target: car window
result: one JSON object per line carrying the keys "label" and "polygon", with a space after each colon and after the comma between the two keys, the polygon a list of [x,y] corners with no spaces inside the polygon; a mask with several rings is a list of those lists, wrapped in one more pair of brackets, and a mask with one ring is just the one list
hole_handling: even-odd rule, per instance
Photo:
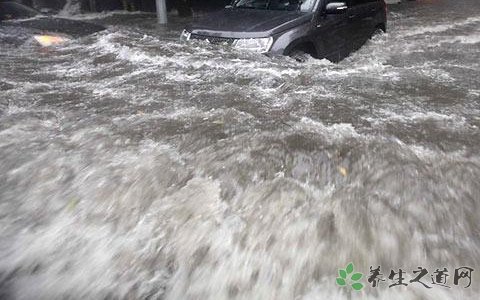
{"label": "car window", "polygon": [[269,10],[304,11],[305,12],[312,11],[315,5],[318,0],[302,0],[304,1],[298,0],[238,0],[232,5],[236,8],[258,9]]}
{"label": "car window", "polygon": [[0,2],[0,21],[2,21],[14,19],[19,19],[30,18],[36,16],[40,14],[39,12],[29,7],[13,2]]}

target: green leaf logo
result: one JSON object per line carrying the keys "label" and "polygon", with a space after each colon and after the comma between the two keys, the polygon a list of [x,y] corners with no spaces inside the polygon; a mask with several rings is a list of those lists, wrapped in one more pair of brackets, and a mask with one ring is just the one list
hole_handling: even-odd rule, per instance
{"label": "green leaf logo", "polygon": [[356,273],[352,275],[351,278],[352,281],[359,281],[363,276],[364,275],[360,273]]}
{"label": "green leaf logo", "polygon": [[346,272],[349,274],[353,272],[354,268],[354,267],[353,263],[349,263],[346,268]]}
{"label": "green leaf logo", "polygon": [[364,286],[363,285],[362,283],[354,283],[353,285],[352,283],[352,288],[357,291],[358,291],[362,290]]}
{"label": "green leaf logo", "polygon": [[337,285],[342,287],[349,286],[354,290],[357,291],[361,291],[364,287],[364,285],[360,282],[358,282],[362,279],[363,275],[363,274],[358,272],[354,272],[354,265],[353,263],[349,263],[346,267],[345,269],[339,269],[338,271],[339,277],[336,278],[336,281]]}

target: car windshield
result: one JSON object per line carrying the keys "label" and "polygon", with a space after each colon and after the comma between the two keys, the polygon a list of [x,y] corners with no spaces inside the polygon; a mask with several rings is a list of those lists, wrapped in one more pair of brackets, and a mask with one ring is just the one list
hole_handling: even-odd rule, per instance
{"label": "car windshield", "polygon": [[238,8],[254,9],[271,10],[299,11],[307,12],[312,11],[315,5],[318,0],[256,0],[238,0],[234,2],[233,7]]}
{"label": "car windshield", "polygon": [[34,17],[40,14],[41,13],[32,8],[13,2],[0,2],[0,21],[10,20],[17,19],[22,19]]}

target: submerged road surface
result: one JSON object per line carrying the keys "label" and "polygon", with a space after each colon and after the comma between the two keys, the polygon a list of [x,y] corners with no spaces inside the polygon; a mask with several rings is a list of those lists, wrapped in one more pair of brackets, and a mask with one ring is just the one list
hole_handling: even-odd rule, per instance
{"label": "submerged road surface", "polygon": [[[42,50],[30,40],[28,30],[0,28],[0,299],[437,299],[479,299],[480,284],[480,2],[476,0],[411,1],[389,11],[389,33],[376,36],[359,51],[338,64],[312,59],[302,65],[288,58],[271,58],[198,43],[189,45],[177,41],[182,25],[175,20],[170,30],[156,28],[154,15],[133,14],[93,16],[93,21],[108,25],[107,31],[72,41],[63,47]],[[350,262],[354,262],[356,271],[363,273],[361,292],[335,284],[339,270]],[[431,284],[437,270],[448,269],[445,286]],[[454,285],[455,268],[473,268],[470,288],[466,271]],[[369,280],[370,269],[380,267],[381,279],[375,288]],[[415,282],[422,267],[430,272]],[[388,286],[398,283],[401,274],[407,286]]]}

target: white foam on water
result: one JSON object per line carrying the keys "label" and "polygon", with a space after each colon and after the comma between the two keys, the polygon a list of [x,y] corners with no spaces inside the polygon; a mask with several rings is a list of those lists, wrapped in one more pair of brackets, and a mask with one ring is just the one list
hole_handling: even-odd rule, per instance
{"label": "white foam on water", "polygon": [[347,124],[343,123],[337,124],[326,125],[321,122],[313,120],[304,116],[295,126],[296,126],[300,129],[317,132],[325,136],[327,140],[339,141],[350,138],[359,138],[361,135],[355,129],[352,124]]}
{"label": "white foam on water", "polygon": [[[480,260],[476,219],[480,159],[473,146],[458,147],[451,151],[406,142],[395,136],[396,132],[411,137],[433,124],[467,139],[464,128],[471,129],[473,110],[462,111],[462,104],[474,106],[475,102],[455,98],[459,105],[434,101],[417,81],[441,87],[453,97],[475,96],[479,89],[466,89],[459,78],[428,57],[411,55],[426,45],[416,40],[404,47],[403,35],[413,29],[393,27],[390,33],[374,37],[366,46],[339,65],[312,59],[301,65],[288,58],[269,58],[206,45],[186,45],[113,27],[107,31],[79,40],[54,53],[32,55],[23,62],[31,69],[1,72],[16,88],[1,92],[8,97],[0,124],[0,291],[21,299],[83,298],[160,299],[383,299],[406,300],[433,299],[478,299],[478,287],[428,290],[411,286],[406,289],[370,288],[358,293],[339,288],[334,282],[339,268],[354,260],[359,270],[368,271],[369,265],[413,270],[420,264],[430,268],[455,267],[465,264],[477,268]],[[407,67],[389,66],[388,61],[397,55],[406,60]],[[379,126],[371,128],[364,120],[388,124],[390,132]],[[416,126],[409,131],[394,128],[399,123]],[[424,33],[449,31],[435,25]],[[456,21],[454,28],[477,23],[475,16],[467,25]],[[457,79],[458,94],[450,88]],[[450,142],[452,137],[444,136],[441,142]],[[13,61],[22,53],[8,56]]]}
{"label": "white foam on water", "polygon": [[403,37],[409,37],[417,35],[421,35],[429,33],[440,33],[460,27],[475,24],[480,22],[480,17],[468,17],[467,19],[459,21],[451,21],[450,19],[448,23],[445,23],[436,25],[422,26],[419,28],[413,30],[409,30],[402,34]]}
{"label": "white foam on water", "polygon": [[454,42],[458,42],[462,44],[476,44],[480,43],[480,33],[479,32],[469,35],[463,35],[454,37]]}
{"label": "white foam on water", "polygon": [[24,107],[20,107],[15,105],[8,105],[8,107],[6,111],[6,114],[10,115],[14,115],[19,113],[23,113],[28,111],[28,109]]}
{"label": "white foam on water", "polygon": [[455,114],[448,114],[431,111],[413,111],[402,107],[402,111],[398,110],[384,110],[378,111],[375,115],[377,116],[370,116],[363,118],[376,126],[399,122],[400,123],[412,125],[413,124],[429,124],[450,132],[459,132],[471,130],[475,130],[476,126],[470,123],[466,117]]}
{"label": "white foam on water", "polygon": [[110,33],[105,35],[101,35],[95,43],[90,46],[91,49],[99,49],[104,53],[108,53],[115,54],[118,59],[125,60],[133,63],[142,64],[150,64],[161,65],[165,63],[166,59],[161,56],[151,56],[140,50],[132,49],[131,47],[114,42],[114,38],[118,37],[119,35],[115,33]]}

